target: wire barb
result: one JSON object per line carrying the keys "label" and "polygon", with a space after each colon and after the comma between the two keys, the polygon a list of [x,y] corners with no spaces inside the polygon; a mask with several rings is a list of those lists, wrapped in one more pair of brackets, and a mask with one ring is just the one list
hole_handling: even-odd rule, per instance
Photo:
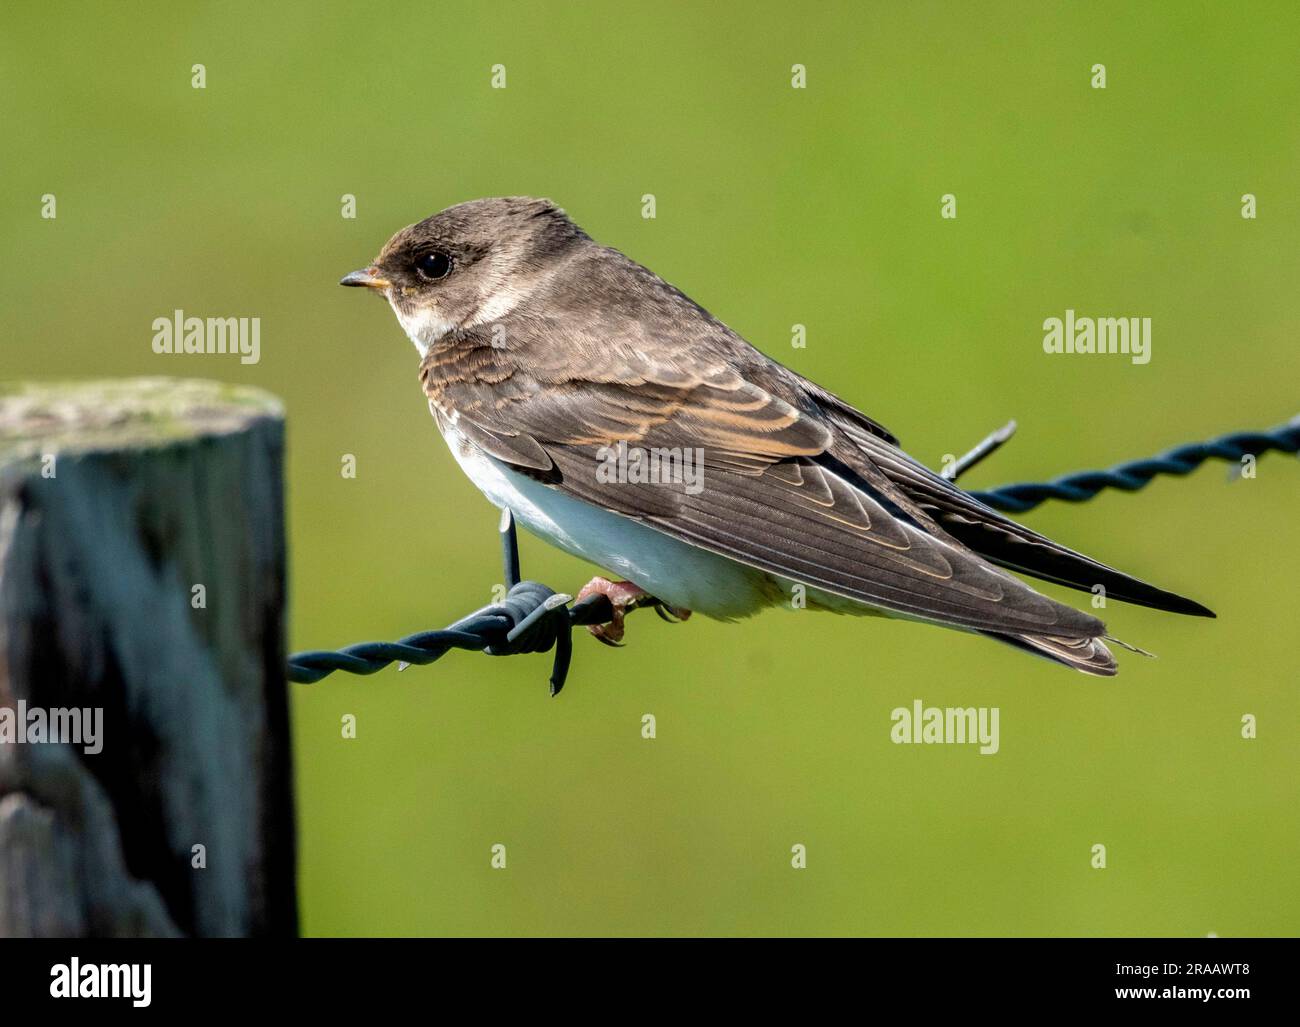
{"label": "wire barb", "polygon": [[[521,580],[517,533],[512,511],[503,509],[499,527],[507,592],[502,602],[484,607],[441,630],[424,631],[392,642],[365,642],[336,650],[317,650],[295,653],[288,658],[287,678],[296,683],[314,683],[337,671],[369,676],[397,661],[400,667],[433,663],[454,648],[499,656],[555,650],[549,688],[553,697],[563,689],[572,661],[572,627],[610,623],[614,612],[609,599],[596,593],[570,606],[571,596],[555,592],[541,583]],[[1271,451],[1294,454],[1300,451],[1300,421],[1300,417],[1266,432],[1240,432],[1177,447],[1155,457],[1123,463],[1106,470],[1077,472],[1042,483],[1019,483],[967,494],[988,506],[1005,512],[1024,513],[1051,499],[1083,503],[1107,488],[1135,492],[1160,475],[1186,476],[1210,458],[1236,462]],[[952,481],[1000,448],[1016,430],[1013,420],[957,460],[944,476]]]}
{"label": "wire barb", "polygon": [[963,474],[995,452],[1013,436],[1017,428],[1016,420],[1011,420],[1001,428],[991,433],[976,446],[941,472],[941,477],[954,482]]}
{"label": "wire barb", "polygon": [[502,513],[499,525],[503,550],[504,577],[507,589],[512,588],[520,582],[520,566],[516,528],[512,511],[507,507],[502,509]]}

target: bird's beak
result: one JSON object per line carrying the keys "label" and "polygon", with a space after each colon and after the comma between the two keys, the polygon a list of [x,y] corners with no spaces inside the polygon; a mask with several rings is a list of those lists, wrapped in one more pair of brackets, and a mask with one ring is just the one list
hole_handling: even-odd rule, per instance
{"label": "bird's beak", "polygon": [[356,287],[362,287],[381,290],[386,288],[391,284],[388,280],[380,276],[378,269],[373,266],[360,270],[354,271],[346,275],[338,283],[343,286]]}

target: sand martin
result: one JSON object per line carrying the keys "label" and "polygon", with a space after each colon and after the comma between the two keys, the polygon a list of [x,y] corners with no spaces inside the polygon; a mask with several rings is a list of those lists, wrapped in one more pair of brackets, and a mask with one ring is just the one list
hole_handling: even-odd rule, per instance
{"label": "sand martin", "polygon": [[[488,499],[545,540],[627,580],[594,579],[581,594],[605,593],[616,606],[616,620],[596,633],[611,642],[622,636],[622,611],[652,598],[683,616],[691,611],[728,621],[801,597],[809,608],[910,618],[986,635],[1087,673],[1112,676],[1117,668],[1101,620],[1035,592],[1009,570],[1127,602],[1185,614],[1214,616],[1207,608],[1101,564],[1007,519],[904,453],[892,432],[843,400],[764,355],[679,290],[622,253],[597,243],[550,201],[515,196],[464,202],[395,233],[370,267],[348,274],[340,283],[381,292],[421,356],[420,377],[431,411],[455,459]],[[693,481],[680,474],[610,473],[611,454],[660,456],[660,470],[692,453],[699,462]]]}

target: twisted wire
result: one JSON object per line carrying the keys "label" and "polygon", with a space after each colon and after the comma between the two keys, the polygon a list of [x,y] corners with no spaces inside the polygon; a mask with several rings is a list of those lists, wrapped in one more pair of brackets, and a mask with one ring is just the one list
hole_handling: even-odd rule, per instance
{"label": "twisted wire", "polygon": [[1051,499],[1077,503],[1089,500],[1104,490],[1115,489],[1130,492],[1140,490],[1158,476],[1185,476],[1210,459],[1238,462],[1246,455],[1258,456],[1270,450],[1293,454],[1300,450],[1300,417],[1268,431],[1236,432],[1209,441],[1184,444],[1154,457],[1122,463],[1108,469],[1077,472],[1040,483],[1016,483],[984,491],[970,491],[970,495],[989,506],[1005,512],[1024,513]]}

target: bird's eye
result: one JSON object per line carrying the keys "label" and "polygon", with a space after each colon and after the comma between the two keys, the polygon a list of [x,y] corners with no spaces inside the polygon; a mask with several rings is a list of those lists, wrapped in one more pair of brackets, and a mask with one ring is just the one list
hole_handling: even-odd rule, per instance
{"label": "bird's eye", "polygon": [[417,273],[425,280],[435,281],[443,279],[450,273],[452,265],[450,257],[440,252],[430,252],[417,259],[415,266]]}

